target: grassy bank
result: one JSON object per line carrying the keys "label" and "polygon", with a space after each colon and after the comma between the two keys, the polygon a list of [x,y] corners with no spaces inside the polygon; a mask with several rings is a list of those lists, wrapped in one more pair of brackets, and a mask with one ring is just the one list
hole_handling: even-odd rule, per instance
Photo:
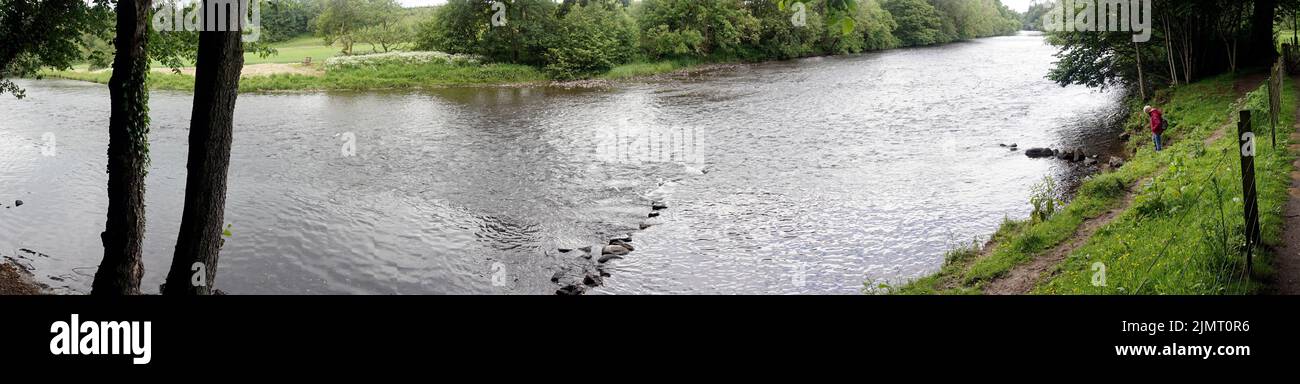
{"label": "grassy bank", "polygon": [[[988,282],[1068,241],[1088,219],[1099,217],[1108,210],[1120,206],[1132,185],[1137,189],[1133,204],[1109,224],[1098,229],[1085,243],[1068,255],[1059,272],[1035,289],[1035,293],[1156,294],[1250,293],[1256,286],[1237,275],[1244,265],[1231,234],[1240,234],[1241,213],[1240,192],[1240,172],[1234,151],[1236,125],[1230,125],[1226,140],[1216,140],[1207,146],[1202,143],[1235,114],[1234,77],[1223,76],[1176,88],[1157,97],[1175,125],[1167,134],[1173,143],[1164,152],[1154,153],[1139,105],[1128,106],[1135,111],[1125,125],[1134,138],[1129,145],[1138,149],[1126,165],[1115,171],[1094,176],[1082,184],[1071,202],[1045,220],[1005,221],[986,251],[972,245],[949,252],[941,271],[889,291],[906,294],[977,293]],[[1265,241],[1277,242],[1291,155],[1262,147],[1257,162]],[[1093,264],[1100,262],[1106,267],[1107,286],[1092,286]],[[1266,104],[1263,91],[1252,93],[1247,105],[1254,109]],[[1286,86],[1284,111],[1294,110],[1294,93]],[[1281,126],[1290,127],[1293,119],[1287,112]],[[1285,148],[1284,138],[1279,135],[1279,148]],[[1263,261],[1256,270],[1268,270]]]}
{"label": "grassy bank", "polygon": [[596,77],[600,79],[611,80],[621,80],[651,76],[684,70],[711,63],[706,61],[685,59],[680,59],[676,60],[668,60],[630,63],[617,66],[602,75]]}
{"label": "grassy bank", "polygon": [[[246,76],[241,79],[240,92],[308,90],[412,89],[475,85],[506,85],[545,82],[551,80],[540,70],[532,66],[509,64],[490,64],[470,66],[430,64],[426,65],[390,65],[371,68],[345,68],[326,70],[319,76],[292,74],[277,74],[265,76]],[[682,71],[713,64],[713,61],[679,59],[631,63],[618,66],[594,78],[611,81],[626,80]],[[154,72],[149,75],[148,82],[151,89],[188,91],[193,89],[194,76],[182,74]],[[46,70],[40,73],[42,77],[93,82],[107,84],[112,70],[93,72],[80,68],[75,70],[61,71]],[[259,63],[281,63],[273,60]]]}
{"label": "grassy bank", "polygon": [[[1168,155],[1168,170],[1153,179],[1137,197],[1133,206],[1115,221],[1100,230],[1061,265],[1060,273],[1039,286],[1034,292],[1052,294],[1254,294],[1271,275],[1271,255],[1262,247],[1254,262],[1255,278],[1245,276],[1243,205],[1239,147],[1234,123],[1223,138],[1207,146],[1197,142],[1182,146]],[[1266,87],[1250,93],[1246,107],[1254,112],[1253,124],[1258,146],[1255,162],[1262,236],[1265,245],[1276,246],[1281,240],[1283,216],[1294,155],[1288,152],[1289,134],[1294,123],[1295,95],[1293,84],[1283,86],[1283,113],[1278,126],[1277,149],[1272,146],[1269,125],[1263,113],[1269,108]],[[1093,263],[1101,263],[1106,269],[1106,286],[1093,285]]]}
{"label": "grassy bank", "polygon": [[[538,82],[548,80],[545,75],[533,67],[508,64],[491,64],[470,66],[435,64],[413,66],[388,65],[371,68],[349,68],[330,70],[319,76],[292,74],[279,74],[264,76],[246,76],[240,80],[240,92],[296,90],[358,90],[381,89],[413,89],[468,85],[513,84]],[[193,76],[183,74],[163,73],[150,73],[147,81],[151,89],[193,91]],[[107,84],[112,71],[91,72],[72,71],[46,71],[41,74],[46,77],[86,81]]]}

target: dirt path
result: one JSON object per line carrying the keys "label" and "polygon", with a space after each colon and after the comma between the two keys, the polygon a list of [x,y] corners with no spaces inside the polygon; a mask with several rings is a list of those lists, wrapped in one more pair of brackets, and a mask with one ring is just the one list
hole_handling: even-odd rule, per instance
{"label": "dirt path", "polygon": [[[1274,262],[1275,274],[1271,293],[1285,295],[1300,295],[1300,159],[1293,164],[1295,168],[1291,173],[1291,182],[1288,192],[1290,197],[1286,205],[1284,213],[1284,230],[1282,236],[1282,245],[1275,249],[1276,261]],[[1300,152],[1300,123],[1294,126],[1295,131],[1290,136],[1292,143],[1289,148],[1294,153]],[[1296,109],[1297,123],[1300,121],[1300,109]]]}
{"label": "dirt path", "polygon": [[[269,63],[263,63],[261,64],[255,64],[245,65],[241,72],[241,77],[262,76],[267,76],[277,74],[295,74],[311,76],[318,76],[323,73],[314,67],[297,64]],[[179,69],[181,73],[192,76],[195,75],[195,67],[184,67]],[[174,73],[171,68],[160,67],[158,68],[152,68],[152,72],[163,73]]]}
{"label": "dirt path", "polygon": [[1027,294],[1041,281],[1055,272],[1055,267],[1063,261],[1076,249],[1084,245],[1096,230],[1109,223],[1130,207],[1137,194],[1138,187],[1150,178],[1141,180],[1129,187],[1121,203],[1096,217],[1087,219],[1076,231],[1072,237],[1046,252],[1039,255],[1028,263],[1019,265],[1000,277],[991,281],[984,286],[983,293],[987,295],[1020,295]]}

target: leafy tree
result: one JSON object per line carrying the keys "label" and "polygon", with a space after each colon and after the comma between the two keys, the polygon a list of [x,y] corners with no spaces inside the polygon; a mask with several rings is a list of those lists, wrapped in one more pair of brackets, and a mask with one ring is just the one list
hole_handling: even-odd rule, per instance
{"label": "leafy tree", "polygon": [[783,59],[806,56],[821,53],[822,32],[824,24],[821,12],[816,12],[826,4],[822,1],[809,1],[803,4],[804,10],[804,25],[795,25],[792,21],[792,13],[793,5],[781,5],[778,0],[757,0],[749,3],[748,7],[751,13],[758,21],[758,37],[753,44],[755,53],[748,55],[754,58],[770,58]]}
{"label": "leafy tree", "polygon": [[629,61],[635,53],[635,45],[638,39],[638,32],[634,20],[620,7],[607,7],[601,4],[576,4],[570,8],[565,16],[560,20],[556,38],[544,57],[547,63],[545,70],[553,77],[561,79],[571,79],[606,72],[616,65]]}
{"label": "leafy tree", "polygon": [[97,58],[100,63],[107,61],[102,52],[89,45],[89,36],[104,36],[112,22],[111,13],[106,0],[102,0],[89,4],[83,0],[0,0],[0,48],[0,94],[8,92],[19,98],[23,97],[23,91],[9,80],[13,78],[30,75],[43,66],[65,69],[97,52],[101,53]]}
{"label": "leafy tree", "polygon": [[[1096,87],[1134,85],[1145,98],[1146,88],[1191,82],[1204,77],[1236,70],[1240,63],[1248,65],[1270,64],[1276,53],[1272,37],[1273,19],[1263,23],[1261,15],[1273,15],[1277,2],[1269,0],[1245,2],[1237,0],[1153,0],[1153,28],[1150,42],[1132,42],[1133,32],[1049,32],[1049,42],[1059,47],[1058,61],[1048,77],[1062,85],[1078,84]],[[1262,30],[1268,30],[1267,45],[1252,42],[1242,50],[1237,49],[1239,41],[1248,42]],[[1053,17],[1051,12],[1044,17]]]}
{"label": "leafy tree", "polygon": [[397,15],[401,10],[401,5],[395,0],[325,0],[321,13],[316,20],[317,33],[332,44],[338,44],[342,46],[341,52],[346,55],[352,55],[353,47],[358,40],[357,33],[367,27],[378,24],[386,18],[391,18]]}
{"label": "leafy tree", "polygon": [[857,20],[858,30],[863,36],[863,49],[867,51],[889,49],[899,46],[900,42],[898,38],[894,36],[893,31],[899,26],[891,14],[883,8],[877,0],[862,0]]}
{"label": "leafy tree", "polygon": [[719,54],[724,56],[735,55],[740,52],[743,46],[758,40],[759,22],[744,6],[740,0],[721,0],[707,1],[685,0],[644,0],[637,19],[641,27],[650,36],[650,30],[665,30],[670,33],[676,33],[683,37],[699,35],[702,39],[695,53],[700,55]]}
{"label": "leafy tree", "polygon": [[827,24],[822,37],[823,52],[828,53],[841,54],[875,50],[891,49],[900,45],[899,40],[893,35],[893,31],[897,28],[897,24],[891,15],[881,7],[880,3],[875,0],[860,0],[853,15],[854,23],[854,28],[849,34],[845,34],[834,24]]}
{"label": "leafy tree", "polygon": [[942,30],[943,26],[943,18],[936,8],[923,0],[887,0],[882,5],[885,10],[889,12],[897,24],[897,28],[892,33],[898,38],[902,46],[917,46],[928,45],[945,42]]}
{"label": "leafy tree", "polygon": [[1047,2],[1034,2],[1030,7],[1022,16],[1022,29],[1026,30],[1043,31],[1043,18],[1052,8],[1056,6],[1055,1],[1051,1]]}
{"label": "leafy tree", "polygon": [[545,66],[545,56],[550,45],[560,42],[553,40],[557,30],[557,12],[558,6],[553,0],[513,0],[505,9],[506,24],[502,26],[490,26],[491,13],[490,2],[483,1],[486,15],[483,19],[488,28],[484,29],[477,45],[478,53],[493,61],[517,63],[538,66]]}
{"label": "leafy tree", "polygon": [[313,29],[312,21],[321,13],[320,2],[313,0],[278,0],[264,3],[261,12],[261,21],[263,29],[262,40],[269,43],[284,41],[300,35],[311,33]]}
{"label": "leafy tree", "polygon": [[412,28],[408,23],[400,22],[386,22],[365,27],[356,33],[356,41],[362,43],[367,43],[372,45],[374,51],[388,52],[404,44],[411,42],[414,36]]}
{"label": "leafy tree", "polygon": [[476,0],[449,0],[447,4],[438,7],[431,19],[420,24],[417,29],[415,41],[417,50],[433,50],[456,54],[478,54],[480,49],[479,42],[480,36],[490,27],[489,20],[490,16],[489,9],[484,1]]}
{"label": "leafy tree", "polygon": [[676,56],[704,55],[704,38],[700,32],[693,30],[671,30],[668,25],[659,25],[642,31],[641,47],[647,56],[654,59]]}

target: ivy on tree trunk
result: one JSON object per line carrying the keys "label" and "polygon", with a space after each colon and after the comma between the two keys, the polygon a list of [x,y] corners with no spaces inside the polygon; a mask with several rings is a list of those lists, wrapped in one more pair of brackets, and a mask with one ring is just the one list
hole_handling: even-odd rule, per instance
{"label": "ivy on tree trunk", "polygon": [[141,259],[145,222],[145,178],[149,162],[148,151],[148,90],[146,84],[149,62],[147,54],[147,26],[151,0],[119,0],[116,7],[116,52],[109,87],[111,109],[109,127],[108,164],[108,211],[105,231],[101,235],[104,251],[104,256],[94,278],[92,295],[126,295],[139,294],[143,268]]}

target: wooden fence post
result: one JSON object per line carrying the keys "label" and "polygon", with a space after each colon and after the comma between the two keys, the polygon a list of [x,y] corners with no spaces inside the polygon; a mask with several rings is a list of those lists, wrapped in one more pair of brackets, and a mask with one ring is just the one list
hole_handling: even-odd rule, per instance
{"label": "wooden fence post", "polygon": [[1253,276],[1253,251],[1260,241],[1260,227],[1254,164],[1254,160],[1256,153],[1256,141],[1252,126],[1251,111],[1243,109],[1239,116],[1239,137],[1243,190],[1243,204],[1245,217],[1246,257],[1248,276]]}

